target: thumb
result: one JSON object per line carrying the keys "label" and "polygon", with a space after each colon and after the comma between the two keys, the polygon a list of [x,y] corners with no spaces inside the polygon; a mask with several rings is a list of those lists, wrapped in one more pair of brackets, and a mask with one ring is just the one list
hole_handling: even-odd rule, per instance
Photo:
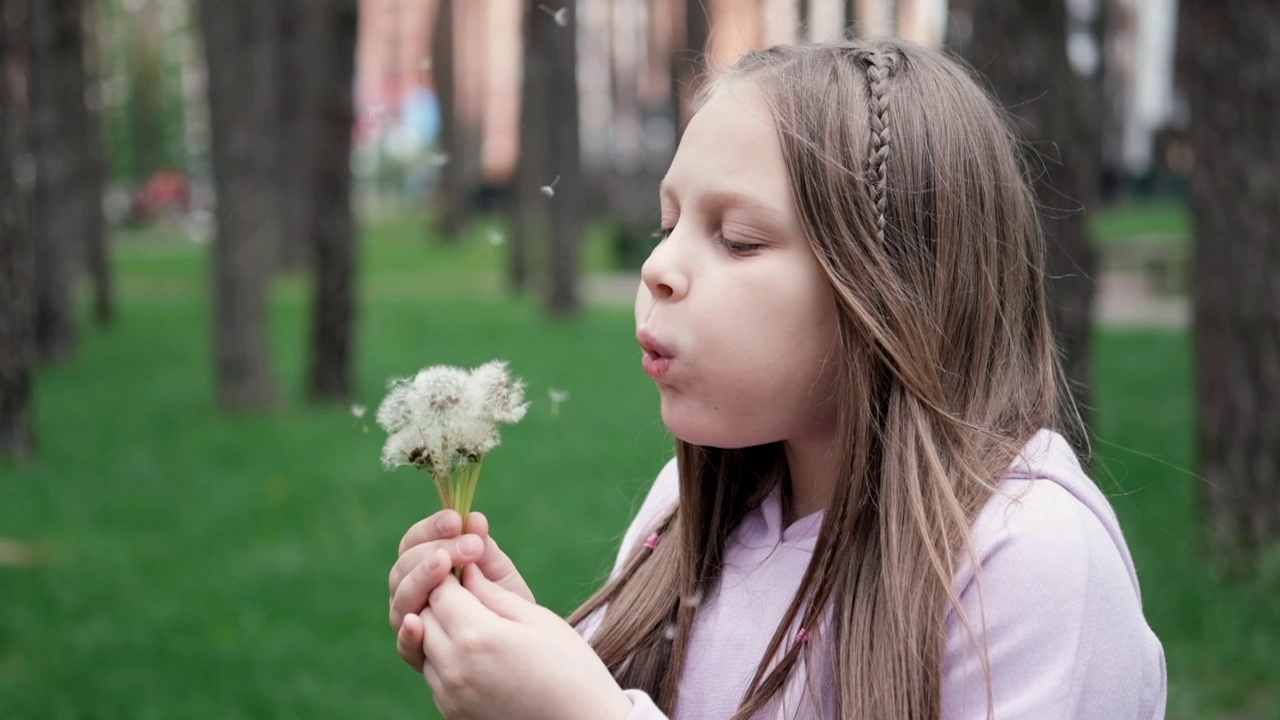
{"label": "thumb", "polygon": [[469,591],[486,607],[501,617],[514,622],[520,622],[528,618],[530,609],[537,606],[485,577],[484,573],[474,565],[467,565],[464,570],[463,587]]}

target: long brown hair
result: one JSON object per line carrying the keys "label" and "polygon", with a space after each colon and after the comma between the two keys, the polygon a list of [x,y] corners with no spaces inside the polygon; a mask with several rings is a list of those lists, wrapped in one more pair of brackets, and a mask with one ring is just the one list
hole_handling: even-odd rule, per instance
{"label": "long brown hair", "polygon": [[[775,121],[803,231],[834,288],[839,318],[836,446],[843,472],[826,509],[812,560],[734,718],[744,720],[761,710],[783,689],[802,654],[820,648],[830,667],[839,719],[934,718],[940,716],[944,618],[954,608],[987,666],[980,620],[966,617],[951,583],[958,561],[969,548],[969,528],[1018,452],[1040,428],[1055,426],[1060,402],[1060,373],[1046,303],[1043,242],[1016,141],[999,109],[960,64],[939,52],[894,39],[863,42],[779,46],[747,55],[707,88],[710,93],[727,83],[750,82],[763,92]],[[686,599],[701,596],[720,576],[727,538],[744,515],[776,484],[788,485],[788,470],[780,443],[734,450],[677,443],[680,502],[659,528],[670,540],[632,554],[619,573],[569,618],[575,624],[601,609],[605,614],[591,644],[623,686],[644,689],[668,713],[672,712],[697,606]],[[815,638],[806,644],[794,640],[797,624]]]}

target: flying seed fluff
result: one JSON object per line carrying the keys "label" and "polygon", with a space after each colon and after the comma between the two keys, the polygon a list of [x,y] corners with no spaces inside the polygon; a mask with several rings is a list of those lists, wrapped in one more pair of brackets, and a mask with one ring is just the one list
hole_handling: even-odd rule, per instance
{"label": "flying seed fluff", "polygon": [[[1041,427],[1055,427],[1064,393],[1046,303],[1043,241],[1014,138],[998,108],[964,68],[940,52],[895,40],[777,46],[747,55],[706,88],[712,94],[749,82],[765,96],[776,126],[803,231],[834,289],[839,319],[832,357],[838,362],[836,439],[842,478],[829,500],[812,560],[733,720],[749,719],[780,694],[804,654],[807,668],[829,666],[836,717],[845,720],[925,719],[940,717],[945,618],[955,611],[983,662],[989,701],[991,686],[980,617],[967,617],[952,586],[956,565],[970,550],[969,528],[1019,451]],[[680,599],[701,596],[720,578],[727,537],[773,487],[790,485],[782,444],[721,450],[677,441],[679,503],[654,529],[664,540],[651,550],[636,548],[615,577],[570,617],[572,624],[604,610],[591,644],[623,687],[645,689],[664,712],[673,713],[697,607]],[[807,628],[808,642],[796,642],[796,627]]]}

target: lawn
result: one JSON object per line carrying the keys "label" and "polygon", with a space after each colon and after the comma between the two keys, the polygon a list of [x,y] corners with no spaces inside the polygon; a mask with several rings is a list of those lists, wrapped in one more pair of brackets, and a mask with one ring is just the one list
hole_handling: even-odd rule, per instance
{"label": "lawn", "polygon": [[[37,395],[41,460],[25,466],[0,466],[0,536],[39,544],[48,561],[34,568],[0,567],[0,718],[434,718],[423,681],[400,664],[386,619],[386,575],[405,527],[436,508],[434,489],[412,470],[384,473],[377,464],[381,436],[341,407],[313,407],[301,399],[306,323],[305,284],[298,278],[282,281],[273,296],[272,325],[276,365],[287,399],[278,412],[226,417],[212,407],[205,247],[171,239],[127,237],[116,246],[121,320],[109,331],[87,327],[75,359],[41,374]],[[588,594],[608,565],[627,519],[670,449],[649,381],[640,373],[628,310],[596,308],[567,323],[545,320],[530,303],[505,297],[493,268],[503,251],[483,232],[449,249],[430,244],[403,218],[372,222],[363,247],[359,342],[359,402],[375,406],[388,378],[436,362],[470,365],[501,356],[529,383],[533,409],[487,460],[477,502],[545,605],[565,613]],[[1271,718],[1275,715],[1280,614],[1262,585],[1229,585],[1213,578],[1195,540],[1188,340],[1179,333],[1102,333],[1098,345],[1100,483],[1112,494],[1138,564],[1147,613],[1169,656],[1171,718]],[[553,386],[571,394],[553,418],[546,395]]]}

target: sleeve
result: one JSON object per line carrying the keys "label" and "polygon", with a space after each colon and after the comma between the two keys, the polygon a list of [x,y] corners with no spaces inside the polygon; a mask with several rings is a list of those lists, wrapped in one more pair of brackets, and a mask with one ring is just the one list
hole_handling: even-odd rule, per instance
{"label": "sleeve", "polygon": [[[986,643],[995,719],[1081,720],[1095,718],[1140,719],[1163,718],[1166,681],[1163,648],[1144,620],[1140,600],[1124,557],[1100,520],[1063,488],[1046,480],[1035,484],[1020,499],[988,507],[974,526],[973,540],[981,566],[980,579],[969,569],[957,573],[957,590],[975,636]],[[978,720],[988,718],[988,688],[980,651],[953,608],[947,615],[943,687],[943,717],[947,720]]]}

